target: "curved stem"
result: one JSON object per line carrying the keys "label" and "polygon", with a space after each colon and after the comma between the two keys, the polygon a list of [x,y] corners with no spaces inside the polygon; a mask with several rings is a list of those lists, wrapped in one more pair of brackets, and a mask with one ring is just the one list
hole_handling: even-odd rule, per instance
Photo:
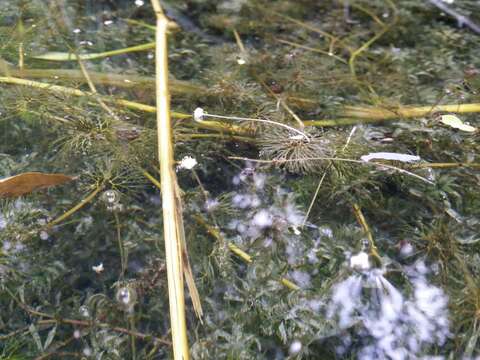
{"label": "curved stem", "polygon": [[266,123],[282,127],[298,134],[302,136],[305,140],[309,142],[310,138],[303,132],[297,129],[285,124],[266,119],[249,118],[243,117],[224,116],[220,115],[210,114],[205,113],[204,115],[205,117],[209,117],[229,120],[246,121],[265,123]]}

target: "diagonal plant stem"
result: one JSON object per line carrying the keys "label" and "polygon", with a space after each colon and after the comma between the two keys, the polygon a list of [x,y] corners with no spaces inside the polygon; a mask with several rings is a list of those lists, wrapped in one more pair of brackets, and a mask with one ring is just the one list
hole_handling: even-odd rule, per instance
{"label": "diagonal plant stem", "polygon": [[362,227],[363,228],[368,240],[369,246],[370,255],[371,255],[376,258],[379,262],[381,262],[381,258],[378,252],[371,229],[366,220],[360,207],[357,203],[352,204],[354,214],[358,222]]}
{"label": "diagonal plant stem", "polygon": [[47,224],[47,228],[51,228],[52,226],[56,225],[64,220],[73,214],[87,204],[93,200],[96,196],[103,188],[103,184],[100,184],[96,186],[96,187],[89,195],[84,198],[77,204],[73,207],[60,216],[53,220]]}

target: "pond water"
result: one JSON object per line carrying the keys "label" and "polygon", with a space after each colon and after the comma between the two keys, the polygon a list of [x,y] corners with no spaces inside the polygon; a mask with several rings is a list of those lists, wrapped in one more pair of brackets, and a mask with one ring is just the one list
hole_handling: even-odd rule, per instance
{"label": "pond water", "polygon": [[[478,55],[480,2],[472,0],[334,0],[330,1],[246,0],[167,0],[160,2],[168,19],[168,64],[174,158],[175,226],[187,248],[179,246],[184,268],[188,352],[192,359],[473,359],[480,357],[480,282],[480,191],[479,161],[480,63]],[[156,98],[155,14],[148,0],[3,0],[0,15],[0,359],[173,359],[166,254],[163,228],[172,219],[162,217],[161,178],[157,143]]]}

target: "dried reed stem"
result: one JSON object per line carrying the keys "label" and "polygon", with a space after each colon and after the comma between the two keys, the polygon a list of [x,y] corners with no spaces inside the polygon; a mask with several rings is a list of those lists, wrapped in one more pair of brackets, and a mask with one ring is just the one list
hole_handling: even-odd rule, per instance
{"label": "dried reed stem", "polygon": [[186,324],[184,289],[181,231],[181,215],[178,208],[178,187],[174,169],[172,131],[170,115],[170,104],[168,84],[167,31],[168,22],[158,0],[150,0],[157,18],[156,27],[156,99],[157,115],[158,153],[160,164],[164,236],[165,245],[170,313],[170,318],[174,359],[183,360],[189,360],[189,349]]}

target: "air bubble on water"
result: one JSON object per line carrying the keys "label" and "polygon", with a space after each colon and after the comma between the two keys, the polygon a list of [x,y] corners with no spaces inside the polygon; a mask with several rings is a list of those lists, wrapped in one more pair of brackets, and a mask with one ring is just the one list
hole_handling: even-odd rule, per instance
{"label": "air bubble on water", "polygon": [[302,347],[302,343],[298,340],[294,340],[290,345],[289,350],[289,354],[293,356],[294,355],[296,355],[301,351]]}
{"label": "air bubble on water", "polygon": [[117,191],[113,190],[110,189],[103,192],[102,197],[102,198],[106,203],[111,204],[117,203],[119,200],[119,195]]}
{"label": "air bubble on water", "polygon": [[137,301],[137,294],[135,290],[132,286],[123,286],[118,289],[116,295],[116,299],[128,312],[132,312],[135,305]]}

